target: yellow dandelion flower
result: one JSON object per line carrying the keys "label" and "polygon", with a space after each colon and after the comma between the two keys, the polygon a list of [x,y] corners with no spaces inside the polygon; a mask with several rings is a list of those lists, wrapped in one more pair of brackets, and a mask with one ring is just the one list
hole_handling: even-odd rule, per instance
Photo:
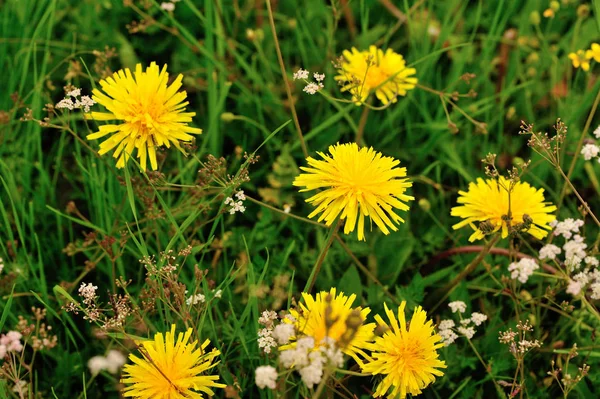
{"label": "yellow dandelion flower", "polygon": [[124,367],[124,375],[121,382],[127,385],[122,394],[126,397],[131,397],[141,399],[185,399],[192,398],[197,399],[204,398],[203,394],[210,396],[214,395],[212,388],[225,388],[224,384],[216,383],[220,376],[214,375],[199,375],[217,365],[212,361],[221,353],[215,349],[209,352],[204,351],[211,341],[207,340],[198,348],[197,341],[189,343],[192,332],[191,328],[184,333],[180,332],[175,341],[175,332],[176,326],[172,324],[171,331],[166,333],[166,337],[161,333],[155,334],[154,340],[143,341],[138,343],[142,349],[143,359],[132,354],[129,357],[133,364],[129,364]]}
{"label": "yellow dandelion flower", "polygon": [[591,43],[591,48],[586,51],[585,56],[588,60],[594,59],[596,62],[600,62],[600,44],[596,43]]}
{"label": "yellow dandelion flower", "polygon": [[384,51],[374,46],[370,46],[368,51],[360,51],[355,48],[343,51],[343,58],[339,74],[334,79],[343,83],[342,91],[349,90],[358,105],[363,104],[370,94],[374,92],[376,96],[384,105],[390,102],[396,102],[398,96],[405,96],[408,90],[412,90],[418,82],[417,78],[412,76],[416,73],[416,69],[407,67],[403,56],[390,49]]}
{"label": "yellow dandelion flower", "polygon": [[394,212],[394,208],[405,211],[410,209],[406,202],[415,198],[404,194],[407,188],[413,185],[406,177],[406,168],[398,168],[400,161],[384,156],[371,148],[359,148],[356,143],[338,144],[328,147],[331,156],[317,152],[324,160],[317,160],[311,157],[306,158],[309,166],[300,168],[305,172],[295,178],[293,185],[305,188],[300,192],[325,189],[306,200],[317,207],[309,216],[309,219],[320,213],[319,221],[324,220],[329,227],[340,214],[340,219],[346,219],[343,233],[348,234],[353,231],[358,223],[358,240],[364,240],[364,217],[369,216],[385,235],[389,234],[389,229],[397,231],[395,224],[405,221]]}
{"label": "yellow dandelion flower", "polygon": [[405,317],[405,310],[406,302],[402,301],[398,309],[398,320],[392,311],[384,304],[386,314],[389,320],[390,326],[378,315],[375,316],[377,323],[388,329],[382,336],[376,338],[374,342],[368,345],[372,359],[362,366],[362,371],[374,375],[382,375],[383,379],[376,387],[373,397],[382,397],[387,394],[388,398],[405,398],[407,394],[414,395],[421,394],[422,390],[435,381],[436,376],[442,376],[443,372],[438,369],[446,367],[445,361],[439,360],[437,351],[443,344],[439,335],[435,333],[432,321],[427,319],[426,312],[419,306],[415,310],[408,326]]}
{"label": "yellow dandelion flower", "polygon": [[[336,293],[336,288],[331,288],[329,292],[323,291],[317,293],[315,297],[306,293],[301,294],[305,304],[300,304],[300,310],[290,309],[290,314],[295,318],[293,322],[298,333],[304,335],[312,337],[317,348],[326,337],[333,339],[344,353],[354,358],[360,365],[362,362],[361,358],[368,356],[363,350],[374,335],[375,323],[363,324],[370,312],[370,308],[353,308],[352,305],[356,298],[354,294],[347,296],[342,292]],[[347,341],[350,332],[345,322],[354,309],[360,309],[360,314],[363,321],[348,343]],[[279,349],[284,350],[291,346],[286,344]],[[292,323],[287,317],[283,322]],[[292,337],[293,341],[297,337]]]}
{"label": "yellow dandelion flower", "polygon": [[[463,218],[464,220],[454,225],[452,229],[459,229],[469,224],[475,231],[469,238],[471,242],[483,238],[485,234],[474,223],[487,221],[492,233],[501,230],[502,238],[508,237],[509,230],[506,218],[509,211],[509,197],[507,189],[510,183],[503,176],[498,179],[489,179],[485,180],[478,178],[476,183],[470,183],[468,192],[459,191],[458,203],[463,205],[452,208],[451,215]],[[557,208],[549,202],[545,202],[544,195],[544,189],[535,189],[525,182],[516,182],[510,194],[510,211],[512,215],[511,224],[523,223],[525,214],[529,216],[531,224],[527,232],[538,239],[544,238],[550,229],[549,223],[555,219],[553,213]]]}
{"label": "yellow dandelion flower", "polygon": [[577,68],[581,67],[584,71],[589,71],[590,67],[590,65],[589,58],[586,57],[586,53],[582,50],[578,50],[577,53],[573,53],[573,52],[568,55],[568,58],[571,59],[573,67]]}
{"label": "yellow dandelion flower", "polygon": [[184,154],[179,142],[189,142],[194,137],[189,134],[201,134],[202,130],[187,125],[195,114],[194,112],[185,112],[187,92],[178,90],[182,85],[183,76],[180,75],[168,86],[168,76],[166,64],[161,71],[154,61],[143,73],[141,64],[137,64],[133,75],[128,68],[121,70],[104,80],[99,81],[103,91],[93,89],[93,100],[105,107],[108,112],[93,112],[86,114],[86,118],[101,121],[110,121],[115,120],[121,122],[99,126],[99,132],[88,135],[87,139],[92,140],[111,135],[110,137],[100,144],[99,154],[102,155],[114,149],[113,157],[118,158],[117,167],[122,169],[136,148],[141,169],[146,170],[147,158],[149,158],[152,169],[157,170],[156,147],[173,145]]}

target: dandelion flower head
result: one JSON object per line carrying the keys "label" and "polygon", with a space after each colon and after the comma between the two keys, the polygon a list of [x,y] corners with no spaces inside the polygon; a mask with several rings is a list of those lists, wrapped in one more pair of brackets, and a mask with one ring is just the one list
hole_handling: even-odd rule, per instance
{"label": "dandelion flower head", "polygon": [[405,221],[395,213],[394,209],[405,211],[409,209],[407,202],[415,198],[404,193],[413,184],[406,177],[406,167],[398,168],[400,161],[383,155],[372,148],[359,148],[356,143],[335,144],[329,147],[329,155],[319,152],[322,160],[307,157],[308,167],[300,167],[304,172],[295,178],[293,185],[303,187],[302,192],[321,189],[321,191],[306,200],[317,208],[308,216],[311,218],[320,213],[319,221],[324,220],[329,227],[338,217],[345,220],[344,233],[349,234],[357,228],[358,240],[365,240],[364,232],[365,216],[369,217],[387,236],[390,230],[397,231],[396,225]]}
{"label": "dandelion flower head", "polygon": [[192,332],[191,328],[184,333],[175,334],[176,326],[172,325],[171,330],[164,335],[160,333],[155,334],[154,340],[143,341],[138,343],[144,357],[140,358],[132,354],[129,359],[134,363],[124,366],[124,375],[121,382],[127,385],[124,391],[123,396],[144,399],[183,399],[192,398],[197,399],[204,398],[203,394],[210,396],[214,395],[212,388],[224,388],[224,384],[216,383],[220,376],[214,375],[200,375],[216,365],[213,361],[220,353],[216,348],[209,352],[205,350],[211,341],[207,340],[198,348],[197,341],[189,342]]}
{"label": "dandelion flower head", "polygon": [[146,170],[148,157],[153,170],[157,169],[156,147],[164,146],[168,148],[172,145],[184,153],[180,142],[190,142],[193,138],[192,134],[200,134],[203,130],[188,126],[195,112],[185,112],[187,92],[178,90],[182,85],[183,76],[179,75],[169,86],[166,65],[161,70],[154,62],[143,72],[141,64],[137,64],[133,75],[128,68],[120,70],[106,79],[100,81],[101,90],[94,88],[92,99],[105,107],[108,112],[93,112],[85,117],[98,121],[119,121],[113,123],[99,126],[99,131],[86,136],[89,141],[110,135],[111,136],[100,144],[99,154],[102,155],[114,149],[113,157],[118,158],[117,167],[122,169],[136,148],[141,169]]}
{"label": "dandelion flower head", "polygon": [[459,191],[458,203],[463,205],[453,207],[450,214],[464,219],[452,227],[458,229],[467,225],[471,226],[475,231],[469,238],[470,242],[484,238],[485,234],[476,223],[485,221],[489,228],[489,233],[500,231],[503,239],[509,235],[509,226],[507,222],[507,216],[510,209],[512,226],[524,222],[524,215],[530,219],[530,225],[526,232],[538,239],[543,239],[551,228],[548,224],[556,219],[553,213],[557,208],[549,202],[545,202],[543,189],[535,189],[527,183],[520,181],[514,184],[509,196],[508,188],[511,183],[502,176],[497,179],[490,179],[484,180],[479,177],[475,183],[470,183],[468,192]]}
{"label": "dandelion flower head", "polygon": [[402,301],[398,309],[398,317],[384,304],[386,314],[389,320],[389,326],[379,315],[375,316],[377,323],[388,330],[367,347],[371,352],[371,360],[362,366],[363,372],[384,376],[374,392],[373,397],[382,397],[386,395],[391,398],[405,398],[407,394],[414,395],[420,394],[423,389],[435,381],[436,376],[442,376],[443,372],[438,369],[446,367],[445,361],[439,360],[437,349],[443,347],[442,338],[434,331],[433,322],[427,319],[426,312],[419,306],[415,310],[408,326],[405,317],[405,310],[406,302]]}
{"label": "dandelion flower head", "polygon": [[[369,308],[353,308],[352,305],[356,298],[354,294],[347,296],[342,292],[337,293],[335,288],[331,288],[329,292],[322,291],[313,296],[307,293],[301,294],[304,302],[299,305],[300,309],[290,309],[290,313],[293,319],[283,319],[287,323],[294,323],[298,334],[312,337],[317,348],[325,338],[333,339],[343,352],[352,357],[360,364],[362,358],[367,356],[363,349],[374,336],[375,323],[363,324],[370,312]],[[346,323],[352,312],[359,309],[362,321],[356,330],[351,331]],[[290,347],[286,345],[280,348],[284,350]],[[292,337],[293,341],[298,337]]]}
{"label": "dandelion flower head", "polygon": [[371,45],[367,51],[360,51],[355,48],[344,51],[339,73],[334,79],[343,83],[342,91],[349,90],[358,106],[364,102],[372,92],[385,105],[391,102],[396,102],[398,96],[405,96],[408,90],[412,90],[418,82],[417,78],[413,76],[417,70],[413,68],[407,68],[403,56],[390,49],[385,51]]}

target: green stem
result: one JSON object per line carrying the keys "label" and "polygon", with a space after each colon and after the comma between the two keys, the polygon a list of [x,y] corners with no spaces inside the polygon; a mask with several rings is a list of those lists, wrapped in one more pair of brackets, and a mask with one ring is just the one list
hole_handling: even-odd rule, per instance
{"label": "green stem", "polygon": [[457,276],[449,283],[445,286],[438,290],[431,296],[431,300],[427,301],[426,306],[431,304],[433,300],[438,300],[432,308],[428,311],[432,312],[440,306],[448,297],[458,284],[470,274],[481,262],[500,238],[500,234],[496,234],[484,247],[477,257]]}
{"label": "green stem", "polygon": [[310,293],[315,283],[321,268],[324,260],[333,241],[339,229],[341,223],[341,219],[339,219],[334,223],[336,224],[330,228],[327,240],[323,248],[320,253],[318,258],[312,270],[307,283],[303,292]]}

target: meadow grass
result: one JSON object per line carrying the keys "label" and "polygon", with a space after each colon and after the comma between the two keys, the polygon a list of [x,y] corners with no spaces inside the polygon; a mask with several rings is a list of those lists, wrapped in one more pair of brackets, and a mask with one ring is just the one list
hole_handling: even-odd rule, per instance
{"label": "meadow grass", "polygon": [[[20,394],[9,379],[0,379],[0,397],[119,398],[119,376],[104,371],[93,377],[87,367],[88,359],[112,349],[135,351],[128,338],[169,330],[171,323],[192,327],[222,352],[215,370],[228,389],[216,392],[219,397],[305,397],[300,379],[289,378],[286,387],[273,391],[256,388],[254,370],[270,360],[257,346],[258,320],[262,311],[288,309],[315,277],[313,292],[337,287],[377,313],[404,300],[409,309],[424,303],[435,323],[451,314],[436,294],[478,256],[468,250],[439,258],[450,249],[466,247],[471,229],[451,230],[458,219],[449,215],[459,192],[484,174],[481,158],[495,152],[501,172],[528,158],[532,161],[522,179],[545,191],[547,201],[560,205],[557,218],[578,217],[580,204],[556,169],[527,147],[527,138],[518,134],[522,120],[535,124],[536,130],[550,131],[559,117],[569,128],[563,152],[563,169],[593,211],[599,204],[598,164],[578,158],[570,169],[581,135],[594,129],[600,121],[595,114],[600,87],[597,66],[587,73],[573,67],[567,55],[600,38],[600,2],[563,1],[554,18],[540,16],[550,2],[539,0],[508,1],[277,1],[272,14],[297,116],[295,123],[264,1],[179,1],[174,12],[163,11],[157,1],[0,0],[0,64],[4,71],[0,86],[0,109],[7,116],[0,123],[0,254],[5,266],[0,278],[0,333],[14,329],[21,315],[32,319],[32,307],[47,309],[46,321],[58,338],[56,347],[39,352],[27,377],[30,393]],[[443,376],[422,394],[430,398],[509,397],[517,380],[524,385],[516,396],[542,398],[564,396],[548,375],[551,360],[567,354],[574,343],[580,347],[577,363],[591,365],[590,375],[575,387],[571,397],[594,398],[600,393],[599,348],[595,336],[600,320],[582,303],[563,293],[550,300],[546,289],[555,289],[556,278],[540,276],[511,292],[503,281],[510,258],[494,251],[449,294],[449,301],[460,300],[490,317],[474,337],[439,350],[448,367]],[[30,109],[35,120],[46,118],[45,105],[64,98],[63,85],[72,84],[89,95],[105,72],[152,62],[168,65],[172,77],[182,72],[195,126],[203,128],[187,158],[174,151],[166,152],[158,172],[141,173],[133,159],[121,170],[110,155],[98,156],[98,143],[84,138],[101,123],[84,119],[79,111],[50,116],[47,125],[19,119]],[[299,131],[310,156],[327,151],[329,145],[357,140],[401,161],[414,183],[409,193],[415,197],[398,230],[387,236],[367,225],[367,241],[335,232],[307,216],[313,209],[291,183],[305,163]],[[136,302],[147,283],[142,258],[173,250],[175,254],[190,245],[192,254],[179,258],[178,281],[211,299],[188,319],[161,298],[154,313],[127,323],[127,333],[100,334],[98,326],[62,309],[83,282],[94,284],[107,308],[108,292],[126,292]],[[347,48],[392,48],[404,56],[425,89],[416,88],[383,111],[336,100],[350,97],[336,86],[333,61]],[[518,379],[515,374],[516,362],[497,334],[527,318],[543,346],[525,359]],[[226,159],[226,173],[235,176],[248,167],[249,181],[198,189],[198,171],[206,166],[208,154]],[[325,74],[325,94],[307,95],[291,76],[299,67]],[[222,201],[240,187],[246,193],[245,213],[228,214]],[[362,377],[343,382],[356,397],[370,397],[371,379]],[[496,248],[539,251],[538,240],[500,240]],[[443,93],[467,93],[472,89],[478,94],[450,103]],[[584,234],[593,240],[599,229],[589,222]],[[125,290],[115,286],[116,278],[129,282]],[[274,280],[285,281],[274,295]],[[581,5],[589,6],[589,14],[578,14]],[[537,12],[541,22],[532,24],[532,14]],[[328,397],[350,395],[331,390]],[[461,76],[474,73],[468,84]],[[250,164],[243,153],[256,156]],[[314,265],[326,251],[318,270]],[[222,289],[221,299],[211,296]]]}

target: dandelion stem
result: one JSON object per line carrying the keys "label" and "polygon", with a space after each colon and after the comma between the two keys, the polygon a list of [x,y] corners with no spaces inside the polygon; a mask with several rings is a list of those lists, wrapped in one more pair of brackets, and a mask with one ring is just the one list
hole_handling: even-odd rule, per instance
{"label": "dandelion stem", "polygon": [[369,107],[363,107],[363,110],[359,121],[358,130],[357,130],[355,142],[361,147],[362,143],[364,132],[370,109]]}
{"label": "dandelion stem", "polygon": [[299,122],[295,106],[294,101],[288,81],[287,74],[280,47],[277,36],[271,4],[271,0],[265,0],[267,7],[270,25],[273,36],[274,42],[279,63],[288,99],[292,115],[304,156],[308,158],[308,152]]}
{"label": "dandelion stem", "polygon": [[449,283],[445,286],[433,293],[430,300],[428,300],[426,306],[430,306],[433,301],[437,300],[434,306],[430,307],[430,312],[432,312],[440,306],[448,297],[458,284],[470,274],[479,264],[490,251],[500,238],[500,234],[496,234],[484,247],[477,257],[457,276]]}
{"label": "dandelion stem", "polygon": [[383,291],[396,305],[400,305],[400,301],[393,295],[389,291],[378,279],[375,275],[372,274],[366,266],[362,264],[352,251],[338,234],[336,234],[336,238],[339,243],[345,251],[352,259],[359,269],[370,279],[383,290]]}
{"label": "dandelion stem", "polygon": [[338,219],[335,225],[331,227],[327,240],[323,248],[320,253],[318,258],[311,272],[309,279],[305,288],[303,292],[310,293],[315,283],[321,268],[324,260],[333,241],[336,236],[338,231],[341,224],[341,219]]}

